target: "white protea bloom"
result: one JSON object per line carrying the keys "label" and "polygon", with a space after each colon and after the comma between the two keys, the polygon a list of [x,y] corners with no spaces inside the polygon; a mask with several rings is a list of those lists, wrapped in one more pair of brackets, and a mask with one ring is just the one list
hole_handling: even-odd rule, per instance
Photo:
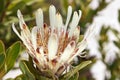
{"label": "white protea bloom", "polygon": [[[21,10],[18,10],[17,15],[19,19],[19,23],[21,31],[20,32],[20,33],[17,31],[13,22],[12,27],[14,31],[20,39],[21,39],[28,50],[29,55],[32,57],[35,64],[37,68],[41,71],[47,70],[51,70],[55,75],[61,75],[70,64],[70,62],[86,48],[87,44],[87,40],[92,31],[92,27],[89,28],[85,35],[85,36],[81,42],[77,42],[79,41],[80,28],[78,25],[79,21],[81,17],[81,13],[80,9],[77,13],[76,10],[73,14],[72,20],[71,18],[72,12],[72,8],[70,5],[68,8],[67,19],[65,24],[63,24],[62,16],[58,13],[56,13],[56,10],[54,6],[52,4],[49,8],[49,13],[50,25],[44,24],[43,13],[42,9],[38,9],[36,12],[36,23],[37,25],[33,27],[31,31],[28,28],[23,19],[23,17],[20,11]],[[70,21],[71,19],[71,23]]]}

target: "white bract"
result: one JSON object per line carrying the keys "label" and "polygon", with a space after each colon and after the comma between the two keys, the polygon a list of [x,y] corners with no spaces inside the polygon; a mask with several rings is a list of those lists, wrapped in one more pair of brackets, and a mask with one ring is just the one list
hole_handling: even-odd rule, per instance
{"label": "white bract", "polygon": [[[29,55],[33,58],[34,63],[35,63],[37,68],[41,71],[46,70],[51,70],[54,74],[58,75],[62,74],[65,70],[70,64],[71,61],[78,55],[86,48],[87,44],[87,39],[91,33],[92,29],[92,27],[89,28],[85,36],[81,42],[79,42],[80,28],[78,25],[80,19],[82,14],[80,10],[79,10],[77,14],[76,10],[73,14],[72,20],[71,18],[72,13],[72,8],[70,5],[68,8],[67,19],[65,24],[63,24],[62,16],[58,13],[56,13],[56,10],[54,6],[52,4],[49,9],[49,12],[50,26],[44,23],[43,14],[43,13],[42,9],[38,9],[36,12],[36,23],[37,25],[33,27],[31,31],[28,28],[23,19],[23,17],[20,11],[21,10],[18,10],[17,15],[18,15],[20,28],[21,29],[20,33],[17,31],[13,22],[12,27],[14,31],[23,42],[26,47],[28,50]],[[70,18],[71,19],[71,23],[70,20]]]}

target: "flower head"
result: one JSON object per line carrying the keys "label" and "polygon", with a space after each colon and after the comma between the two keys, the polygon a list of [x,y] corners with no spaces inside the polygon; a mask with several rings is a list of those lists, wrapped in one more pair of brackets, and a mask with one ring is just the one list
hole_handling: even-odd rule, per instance
{"label": "flower head", "polygon": [[79,21],[81,17],[81,11],[79,10],[77,14],[76,10],[73,14],[73,16],[71,22],[70,21],[72,13],[72,9],[70,5],[68,8],[67,19],[65,24],[63,24],[62,16],[58,13],[56,13],[56,10],[54,6],[52,4],[49,8],[49,15],[50,23],[49,27],[48,25],[44,23],[43,14],[43,13],[42,9],[38,9],[36,12],[36,23],[37,25],[33,27],[31,31],[28,28],[23,19],[23,17],[20,11],[21,10],[18,10],[17,15],[19,19],[19,23],[21,31],[20,32],[20,33],[17,31],[13,22],[12,27],[14,31],[20,39],[21,39],[28,50],[29,55],[32,57],[35,64],[37,68],[41,71],[43,71],[47,69],[52,71],[54,74],[59,75],[63,73],[65,69],[69,66],[70,62],[86,48],[87,44],[87,39],[90,34],[91,28],[87,31],[85,36],[81,42],[77,42],[79,41],[80,28],[78,25]]}

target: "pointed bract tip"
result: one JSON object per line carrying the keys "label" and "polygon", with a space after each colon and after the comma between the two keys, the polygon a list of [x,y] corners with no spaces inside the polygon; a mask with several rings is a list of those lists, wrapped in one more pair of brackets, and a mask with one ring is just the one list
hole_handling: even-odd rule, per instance
{"label": "pointed bract tip", "polygon": [[21,11],[18,9],[17,14],[17,15],[19,19],[22,15]]}
{"label": "pointed bract tip", "polygon": [[56,12],[56,9],[54,5],[51,5],[49,8],[50,11],[52,11]]}
{"label": "pointed bract tip", "polygon": [[67,7],[69,8],[67,9],[72,10],[72,7],[70,6]]}
{"label": "pointed bract tip", "polygon": [[39,13],[43,12],[41,8],[40,7],[37,11],[37,13]]}
{"label": "pointed bract tip", "polygon": [[55,8],[55,6],[54,5],[50,5],[50,8]]}

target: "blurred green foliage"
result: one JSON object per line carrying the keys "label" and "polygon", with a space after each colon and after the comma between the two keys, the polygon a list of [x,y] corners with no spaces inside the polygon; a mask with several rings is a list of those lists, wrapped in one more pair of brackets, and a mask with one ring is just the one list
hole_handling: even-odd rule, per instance
{"label": "blurred green foliage", "polygon": [[16,42],[12,45],[5,51],[5,47],[2,41],[0,41],[0,79],[8,72],[13,68],[17,58],[20,52],[20,48],[21,48],[20,42]]}
{"label": "blurred green foliage", "polygon": [[[9,70],[13,68],[15,62],[17,57],[19,54],[20,47],[20,43],[15,41],[19,40],[12,30],[11,27],[12,22],[15,22],[17,26],[18,24],[18,20],[16,16],[16,13],[18,9],[20,9],[24,16],[25,21],[29,27],[30,28],[33,26],[35,26],[35,18],[34,13],[38,8],[42,8],[44,11],[44,17],[45,15],[44,21],[48,24],[49,24],[49,20],[48,11],[49,5],[53,4],[54,5],[56,6],[58,12],[59,11],[62,15],[65,22],[67,13],[66,15],[68,6],[71,5],[73,8],[73,10],[82,10],[82,17],[79,23],[79,24],[81,27],[81,33],[83,34],[86,29],[87,26],[93,23],[94,17],[97,16],[99,11],[101,11],[106,8],[109,3],[106,2],[106,0],[98,0],[99,2],[99,4],[97,8],[95,9],[93,9],[89,6],[92,1],[93,0],[0,0],[0,38],[2,41],[0,41],[0,78],[2,78]],[[115,36],[116,36],[117,40],[113,42],[118,49],[120,50],[120,36],[119,38],[120,33],[116,30],[112,29],[109,27],[105,27],[104,25],[101,29],[100,34],[98,41],[99,47],[98,51],[99,50],[102,56],[102,58],[101,60],[103,61],[107,68],[111,73],[111,78],[109,79],[106,78],[106,80],[116,80],[117,79],[119,80],[120,78],[119,73],[120,75],[120,51],[115,53],[117,57],[113,62],[112,64],[106,63],[105,61],[106,53],[104,49],[104,44],[109,43],[109,39],[107,33],[110,31],[112,31]],[[33,64],[30,58],[29,61],[21,61],[20,64],[20,68],[23,74],[16,77],[15,80],[31,80],[29,79],[34,80],[35,78],[44,79],[44,77],[41,77],[37,74],[40,74],[34,68],[32,64]],[[75,80],[79,79],[80,80],[95,80],[92,78],[92,74],[89,71],[92,65],[92,64],[83,69],[78,73],[75,72],[70,79],[73,80],[73,79]],[[77,58],[79,59],[79,63],[78,64],[84,61],[91,60],[93,60],[93,65],[95,61],[94,56],[91,57],[83,58]],[[118,20],[120,21],[120,10]],[[81,76],[78,79],[77,75]],[[14,44],[10,47],[8,47],[12,44]],[[14,80],[15,79],[8,79],[10,80]],[[5,44],[5,47],[3,43],[3,41]],[[9,58],[7,57],[12,56]],[[15,43],[13,42],[17,42]],[[6,47],[6,51],[5,49]]]}

